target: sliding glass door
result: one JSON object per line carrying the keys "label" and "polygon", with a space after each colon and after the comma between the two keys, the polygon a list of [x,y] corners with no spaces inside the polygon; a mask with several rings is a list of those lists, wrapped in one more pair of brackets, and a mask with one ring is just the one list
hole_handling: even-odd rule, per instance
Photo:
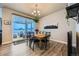
{"label": "sliding glass door", "polygon": [[19,16],[13,15],[13,41],[20,40],[24,39],[25,37],[26,32],[33,31],[35,30],[36,26],[36,24],[32,19],[26,18]]}

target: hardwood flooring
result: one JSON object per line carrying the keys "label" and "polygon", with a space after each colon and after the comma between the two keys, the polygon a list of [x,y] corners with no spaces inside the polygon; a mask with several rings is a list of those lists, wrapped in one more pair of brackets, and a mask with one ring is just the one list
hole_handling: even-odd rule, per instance
{"label": "hardwood flooring", "polygon": [[26,43],[22,43],[17,45],[9,44],[1,46],[0,47],[0,56],[67,56],[67,45],[57,42],[53,41],[50,41],[50,48],[49,46],[47,50],[44,49],[40,50],[40,49],[36,47],[34,51],[30,48],[28,47]]}

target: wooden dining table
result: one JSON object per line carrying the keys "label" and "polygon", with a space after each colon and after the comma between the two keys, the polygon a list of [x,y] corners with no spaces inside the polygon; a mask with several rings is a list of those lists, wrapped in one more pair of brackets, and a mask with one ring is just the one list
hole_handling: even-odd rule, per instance
{"label": "wooden dining table", "polygon": [[43,34],[36,34],[35,36],[40,42],[39,43],[40,49],[42,46],[42,42],[40,41],[44,39],[43,38],[47,35]]}

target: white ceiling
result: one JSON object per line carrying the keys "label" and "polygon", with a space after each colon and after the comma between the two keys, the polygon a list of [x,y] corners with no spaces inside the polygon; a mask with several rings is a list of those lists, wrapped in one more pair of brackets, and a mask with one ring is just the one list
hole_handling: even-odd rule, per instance
{"label": "white ceiling", "polygon": [[[16,10],[27,14],[31,16],[34,16],[32,14],[32,10],[36,9],[35,8],[35,3],[2,3],[1,5],[4,7],[10,8]],[[52,13],[56,11],[66,7],[66,3],[38,3],[38,8],[41,12],[40,15],[41,13],[40,17],[42,17]]]}

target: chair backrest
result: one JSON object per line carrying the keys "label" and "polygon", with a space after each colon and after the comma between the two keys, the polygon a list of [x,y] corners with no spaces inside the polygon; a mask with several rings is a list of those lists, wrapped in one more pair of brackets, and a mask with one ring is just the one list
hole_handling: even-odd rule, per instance
{"label": "chair backrest", "polygon": [[13,34],[13,38],[17,38],[17,34]]}
{"label": "chair backrest", "polygon": [[48,32],[48,35],[51,36],[51,32]]}
{"label": "chair backrest", "polygon": [[23,37],[23,33],[24,35],[23,31],[20,31],[19,35],[20,33],[20,37]]}
{"label": "chair backrest", "polygon": [[30,32],[30,34],[32,37],[36,34],[34,32]]}
{"label": "chair backrest", "polygon": [[46,34],[45,34],[47,38],[47,40],[49,40],[51,35],[51,32],[46,32]]}
{"label": "chair backrest", "polygon": [[34,36],[34,32],[27,32],[27,35],[26,33],[27,38],[29,38]]}
{"label": "chair backrest", "polygon": [[41,34],[41,31],[39,31],[39,34]]}
{"label": "chair backrest", "polygon": [[45,34],[44,30],[42,33],[43,34]]}
{"label": "chair backrest", "polygon": [[49,41],[49,36],[45,36],[43,39],[47,41],[48,39]]}
{"label": "chair backrest", "polygon": [[45,35],[51,35],[51,32],[46,32]]}

